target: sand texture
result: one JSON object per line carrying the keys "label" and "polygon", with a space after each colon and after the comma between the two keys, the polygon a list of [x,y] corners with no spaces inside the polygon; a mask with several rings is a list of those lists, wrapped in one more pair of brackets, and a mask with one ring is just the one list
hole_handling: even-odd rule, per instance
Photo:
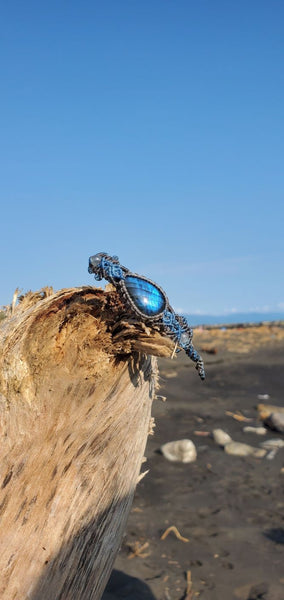
{"label": "sand texture", "polygon": [[[156,424],[155,433],[148,440],[146,451],[148,475],[139,483],[121,550],[102,600],[191,600],[197,598],[208,600],[281,600],[284,596],[284,469],[284,449],[280,448],[273,458],[238,457],[226,454],[209,434],[216,428],[221,428],[236,441],[259,447],[264,440],[284,438],[283,434],[268,430],[264,436],[242,431],[245,426],[263,425],[258,420],[258,395],[268,394],[271,405],[284,406],[284,328],[265,326],[260,327],[203,331],[195,331],[194,343],[204,356],[207,376],[205,383],[201,383],[192,364],[182,352],[174,360],[160,359],[160,395],[168,397],[166,402],[155,400],[153,406]],[[197,461],[188,464],[169,462],[159,452],[160,446],[168,441],[191,438],[197,447]],[[189,541],[183,541],[171,530],[163,541],[160,536],[171,526],[175,526],[180,535]]]}

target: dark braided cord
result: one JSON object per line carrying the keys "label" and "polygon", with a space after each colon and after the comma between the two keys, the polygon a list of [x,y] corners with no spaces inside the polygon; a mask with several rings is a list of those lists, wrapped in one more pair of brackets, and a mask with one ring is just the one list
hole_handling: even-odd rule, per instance
{"label": "dark braided cord", "polygon": [[188,333],[190,340],[192,340],[193,336],[193,331],[192,327],[190,327],[186,319],[183,315],[176,315],[176,318],[179,322],[182,327],[184,332]]}
{"label": "dark braided cord", "polygon": [[205,378],[205,372],[203,360],[202,358],[191,343],[184,349],[184,350],[191,360],[196,363],[196,368],[201,379],[202,380],[206,379]]}

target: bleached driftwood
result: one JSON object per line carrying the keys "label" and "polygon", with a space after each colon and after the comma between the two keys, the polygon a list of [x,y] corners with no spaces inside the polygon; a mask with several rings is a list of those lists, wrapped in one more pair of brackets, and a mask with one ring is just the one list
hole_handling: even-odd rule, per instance
{"label": "bleached driftwood", "polygon": [[173,348],[172,342],[157,331],[126,317],[116,292],[111,289],[105,291],[91,287],[62,290],[54,294],[50,290],[25,296],[0,325],[0,412],[1,416],[0,545],[0,600],[98,600],[101,596],[118,550],[139,475],[151,419],[151,407],[157,375],[156,361],[148,355],[170,356]]}

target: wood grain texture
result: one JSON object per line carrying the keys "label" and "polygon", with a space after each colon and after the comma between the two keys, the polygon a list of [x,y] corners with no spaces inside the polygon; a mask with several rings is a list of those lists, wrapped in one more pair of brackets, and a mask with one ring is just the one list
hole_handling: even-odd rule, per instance
{"label": "wood grain texture", "polygon": [[128,318],[116,292],[111,287],[106,291],[89,287],[27,295],[0,327],[0,425],[1,429],[0,528],[0,596],[2,600],[98,600],[101,596],[118,550],[137,482],[151,421],[151,407],[157,379],[156,361],[149,354],[169,356],[173,348],[172,342],[158,331]]}

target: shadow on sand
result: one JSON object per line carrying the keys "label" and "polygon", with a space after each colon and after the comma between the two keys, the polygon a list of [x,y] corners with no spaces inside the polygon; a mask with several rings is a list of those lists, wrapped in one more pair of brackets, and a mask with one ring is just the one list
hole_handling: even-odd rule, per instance
{"label": "shadow on sand", "polygon": [[264,532],[264,536],[274,542],[278,544],[284,544],[284,528],[273,528],[269,529]]}
{"label": "shadow on sand", "polygon": [[156,598],[151,591],[148,585],[138,578],[132,577],[121,571],[113,570],[110,578],[101,600],[156,600]]}

